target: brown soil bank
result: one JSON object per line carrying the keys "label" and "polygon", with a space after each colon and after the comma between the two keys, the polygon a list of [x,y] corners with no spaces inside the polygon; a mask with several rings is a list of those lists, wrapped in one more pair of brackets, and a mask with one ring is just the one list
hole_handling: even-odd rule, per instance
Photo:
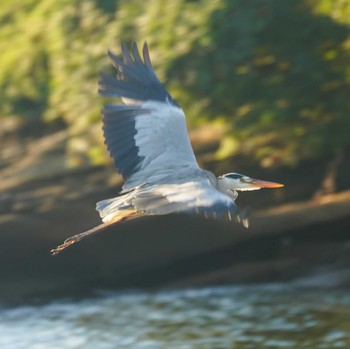
{"label": "brown soil bank", "polygon": [[138,221],[122,224],[101,235],[87,240],[70,248],[59,256],[52,257],[48,251],[70,235],[99,224],[99,217],[94,211],[95,202],[112,194],[104,190],[100,191],[96,189],[103,180],[105,173],[97,169],[86,173],[76,173],[45,181],[28,183],[18,191],[14,189],[9,196],[3,196],[1,201],[3,214],[0,215],[0,243],[2,250],[0,257],[0,304],[42,301],[47,299],[88,295],[100,289],[179,287],[187,287],[227,283],[243,283],[289,281],[324,271],[333,277],[324,280],[324,284],[350,286],[350,233],[350,191],[324,197],[316,202],[282,205],[277,208],[256,212],[252,218],[251,227],[247,230],[235,223],[214,221],[180,215],[144,218]]}
{"label": "brown soil bank", "polygon": [[[23,161],[15,161],[0,169],[1,180],[0,211],[0,304],[12,304],[27,303],[65,297],[84,296],[105,289],[187,287],[228,283],[278,282],[297,280],[304,284],[335,286],[350,286],[350,191],[320,197],[316,200],[292,204],[281,204],[285,202],[311,196],[320,184],[323,176],[314,176],[327,166],[310,164],[301,171],[285,173],[262,173],[264,178],[287,183],[285,191],[274,190],[240,194],[238,202],[243,207],[248,204],[253,207],[251,227],[247,230],[235,223],[215,221],[181,215],[146,218],[112,228],[105,233],[77,244],[58,256],[52,257],[48,251],[69,236],[101,223],[94,209],[96,201],[115,195],[120,184],[118,177],[102,168],[97,168],[74,171],[64,170],[62,152],[57,150],[67,136],[62,133],[41,141],[40,147],[34,145],[31,152],[22,155]],[[267,203],[275,204],[275,208],[261,210]],[[297,193],[300,188],[299,182],[304,184],[304,194]]]}

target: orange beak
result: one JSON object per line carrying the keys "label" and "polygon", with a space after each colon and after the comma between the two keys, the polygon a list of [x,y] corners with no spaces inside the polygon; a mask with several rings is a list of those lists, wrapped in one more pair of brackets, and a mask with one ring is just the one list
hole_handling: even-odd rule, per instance
{"label": "orange beak", "polygon": [[266,181],[255,179],[253,179],[251,183],[249,184],[251,184],[258,187],[263,188],[279,188],[284,186],[284,184],[274,182]]}

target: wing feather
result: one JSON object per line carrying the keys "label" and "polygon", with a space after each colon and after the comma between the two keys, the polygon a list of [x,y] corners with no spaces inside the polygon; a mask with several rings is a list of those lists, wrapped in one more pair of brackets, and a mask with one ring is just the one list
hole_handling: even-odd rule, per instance
{"label": "wing feather", "polygon": [[175,101],[160,82],[153,70],[149,56],[148,48],[146,44],[144,45],[143,50],[144,62],[141,58],[136,44],[133,45],[132,49],[132,57],[126,45],[122,43],[121,48],[123,59],[121,59],[110,51],[108,53],[113,65],[117,69],[118,73],[117,78],[103,74],[102,73],[99,83],[99,94],[110,97],[121,97],[130,99],[136,101],[146,101],[150,100],[167,101],[172,104],[178,106],[177,102]]}
{"label": "wing feather", "polygon": [[140,192],[134,199],[133,204],[137,211],[150,215],[167,214],[177,212],[198,213],[208,217],[221,218],[225,215],[233,217],[238,214],[237,207],[231,199],[218,191],[207,183],[196,181],[179,184],[167,184],[149,188]]}
{"label": "wing feather", "polygon": [[221,219],[225,217],[232,219],[238,216],[238,211],[237,207],[232,199],[224,194],[219,192],[205,179],[191,181],[180,183],[157,185],[149,185],[139,186],[134,190],[116,198],[104,200],[98,203],[97,207],[104,222],[111,220],[117,215],[119,211],[132,206],[139,214],[153,215],[163,215],[171,213],[180,213],[201,214],[208,218],[212,218]]}
{"label": "wing feather", "polygon": [[127,104],[105,104],[103,112],[103,128],[106,145],[118,172],[128,181],[138,186],[145,179],[140,172],[148,173],[167,168],[174,168],[187,166],[198,167],[188,136],[184,113],[159,81],[153,70],[146,42],[143,47],[143,61],[136,44],[133,44],[130,52],[125,44],[121,44],[122,59],[109,52],[107,52],[118,72],[117,79],[107,75],[101,75],[99,93],[105,96],[120,97]]}
{"label": "wing feather", "polygon": [[133,61],[131,57],[130,52],[128,49],[127,45],[123,42],[121,45],[121,50],[123,58],[124,61],[126,65],[132,65],[133,63]]}
{"label": "wing feather", "polygon": [[150,58],[149,53],[147,42],[145,42],[143,48],[143,54],[145,65],[149,67],[153,73],[153,71],[152,66]]}
{"label": "wing feather", "polygon": [[136,64],[145,64],[142,61],[136,42],[134,42],[132,46],[132,52],[134,59],[134,60]]}

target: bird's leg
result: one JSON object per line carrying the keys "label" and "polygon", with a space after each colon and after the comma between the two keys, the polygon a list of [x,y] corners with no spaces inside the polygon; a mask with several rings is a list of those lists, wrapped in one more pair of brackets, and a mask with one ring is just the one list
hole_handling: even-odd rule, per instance
{"label": "bird's leg", "polygon": [[138,217],[139,215],[134,210],[132,211],[128,210],[127,212],[124,212],[113,220],[109,222],[105,223],[103,223],[95,227],[81,233],[75,235],[66,239],[63,243],[50,251],[51,255],[56,255],[60,253],[61,251],[74,244],[86,238],[101,232],[103,231],[110,226],[121,222],[129,219]]}
{"label": "bird's leg", "polygon": [[68,238],[60,245],[50,251],[51,255],[56,255],[68,247],[86,238],[87,237],[91,236],[103,231],[109,226],[116,223],[120,222],[125,219],[124,218],[120,220],[101,224],[84,232],[75,235]]}

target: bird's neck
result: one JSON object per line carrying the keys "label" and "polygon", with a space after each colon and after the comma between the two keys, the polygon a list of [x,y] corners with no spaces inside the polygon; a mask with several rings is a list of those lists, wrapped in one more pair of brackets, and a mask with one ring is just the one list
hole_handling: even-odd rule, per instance
{"label": "bird's neck", "polygon": [[238,192],[234,189],[232,187],[232,183],[226,178],[217,178],[217,190],[228,196],[234,200],[237,198],[238,194]]}

